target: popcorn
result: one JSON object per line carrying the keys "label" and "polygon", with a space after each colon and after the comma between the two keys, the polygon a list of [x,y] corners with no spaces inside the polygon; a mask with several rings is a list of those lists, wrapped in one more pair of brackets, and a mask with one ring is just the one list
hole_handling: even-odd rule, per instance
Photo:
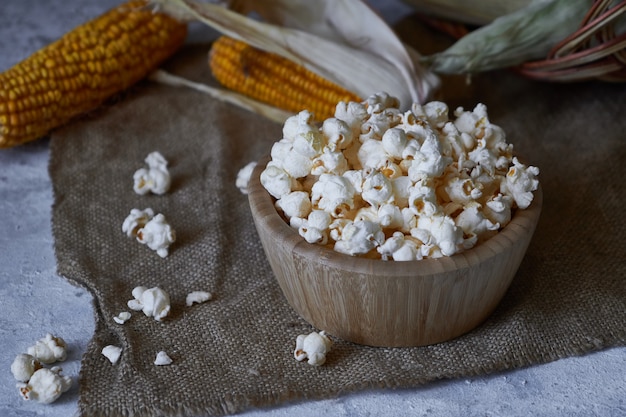
{"label": "popcorn", "polygon": [[376,208],[384,204],[392,201],[393,197],[393,187],[391,182],[381,171],[374,171],[366,177],[363,185],[363,189],[361,195],[362,199],[372,206]]}
{"label": "popcorn", "polygon": [[167,257],[169,252],[169,246],[175,242],[176,237],[175,232],[167,222],[163,214],[157,214],[144,225],[137,233],[137,241],[146,245],[151,249],[157,252],[158,255],[163,258]]}
{"label": "popcorn", "polygon": [[240,190],[242,194],[248,194],[248,190],[247,188],[254,170],[256,168],[257,162],[254,161],[249,163],[245,166],[239,170],[236,179],[236,187]]}
{"label": "popcorn", "polygon": [[397,231],[381,245],[377,247],[377,251],[381,254],[383,260],[387,260],[390,258],[396,261],[406,261],[419,260],[423,258],[416,241],[408,237],[402,231]]}
{"label": "popcorn", "polygon": [[448,216],[440,214],[436,214],[431,216],[420,216],[418,219],[417,228],[411,230],[411,235],[417,238],[430,247],[430,252],[437,249],[439,250],[433,253],[433,257],[440,257],[439,253],[444,256],[450,256],[456,253],[459,249],[459,245],[463,243],[463,232],[461,228],[457,226],[452,218]]}
{"label": "popcorn", "polygon": [[145,160],[149,168],[142,168],[136,171],[133,176],[134,182],[134,191],[140,195],[144,195],[150,192],[159,195],[165,194],[169,190],[171,182],[169,171],[167,169],[168,162],[160,153],[155,151],[149,154]]}
{"label": "popcorn", "polygon": [[72,381],[70,377],[61,375],[62,368],[57,367],[51,368],[42,368],[35,371],[27,383],[17,385],[22,396],[26,400],[35,400],[41,403],[48,404],[55,401],[65,392],[71,387]]}
{"label": "popcorn", "polygon": [[284,195],[276,201],[276,207],[282,210],[286,217],[306,217],[310,213],[312,206],[308,193],[301,191],[295,191]]}
{"label": "popcorn", "polygon": [[307,219],[302,222],[298,227],[298,233],[310,243],[316,243],[325,244],[328,240],[328,234],[327,230],[332,220],[330,214],[322,210],[313,210],[309,215]]}
{"label": "popcorn", "polygon": [[296,339],[296,347],[294,352],[294,356],[297,361],[301,361],[308,359],[308,364],[315,366],[322,366],[325,362],[327,353],[331,350],[332,342],[325,333],[324,331],[318,332],[313,332],[307,335],[298,335]]}
{"label": "popcorn", "polygon": [[372,221],[363,220],[348,223],[343,228],[341,232],[341,238],[335,242],[334,249],[338,252],[351,255],[364,255],[384,242],[385,236],[379,224]]}
{"label": "popcorn", "polygon": [[155,320],[160,321],[170,313],[170,299],[168,294],[163,290],[157,287],[149,289],[139,285],[132,290],[133,300],[129,300],[127,304],[130,309],[137,311],[143,311],[144,314],[149,317],[154,317]]}
{"label": "popcorn", "polygon": [[427,257],[449,256],[470,248],[494,235],[510,221],[514,210],[528,208],[538,185],[538,168],[521,164],[513,155],[513,146],[507,143],[504,130],[489,120],[486,106],[479,104],[469,112],[460,107],[453,112],[456,119],[450,119],[448,106],[443,102],[414,103],[408,111],[399,111],[397,98],[379,92],[362,102],[339,103],[333,116],[316,127],[309,111],[304,111],[288,119],[283,128],[283,138],[273,145],[270,160],[261,175],[261,183],[276,200],[276,207],[307,242],[330,246],[340,253],[397,260],[417,260]]}
{"label": "popcorn", "polygon": [[186,295],[186,304],[188,307],[193,305],[195,303],[202,303],[207,301],[211,299],[212,298],[212,294],[208,292],[204,291],[194,291]]}
{"label": "popcorn", "polygon": [[119,313],[118,316],[113,317],[113,319],[116,323],[120,324],[123,324],[131,318],[131,314],[128,312],[124,311]]}
{"label": "popcorn", "polygon": [[265,170],[261,173],[260,178],[261,183],[264,187],[274,198],[279,199],[284,195],[290,193],[294,187],[296,180],[283,169],[275,165],[268,165]]}
{"label": "popcorn", "polygon": [[150,208],[144,210],[132,209],[124,221],[122,226],[122,230],[129,237],[135,237],[138,242],[145,244],[151,249],[157,252],[160,257],[164,258],[168,256],[169,246],[175,242],[176,236],[175,232],[166,221],[164,215],[160,214],[154,215],[154,211]]}
{"label": "popcorn", "polygon": [[513,158],[513,162],[514,166],[509,169],[505,177],[505,181],[501,185],[501,191],[505,194],[510,194],[519,208],[524,209],[528,207],[532,201],[533,197],[532,191],[536,190],[538,186],[538,181],[536,177],[539,173],[539,169],[535,167],[527,167],[519,162],[517,158]]}
{"label": "popcorn", "polygon": [[321,209],[327,211],[333,217],[341,217],[345,216],[347,212],[353,209],[355,205],[354,200],[355,190],[350,181],[345,177],[332,174],[322,174],[313,186],[311,190],[311,202],[316,205]]}
{"label": "popcorn", "polygon": [[101,350],[101,354],[107,358],[112,364],[116,364],[118,361],[120,357],[122,352],[122,348],[112,345],[107,345]]}
{"label": "popcorn", "polygon": [[167,354],[165,351],[161,351],[157,353],[157,355],[154,364],[158,366],[163,366],[170,365],[173,361]]}
{"label": "popcorn", "polygon": [[48,333],[45,337],[37,341],[34,346],[28,348],[27,353],[32,356],[40,362],[46,364],[50,364],[59,361],[64,361],[67,356],[67,346],[65,342],[62,338],[53,336],[52,334]]}
{"label": "popcorn", "polygon": [[144,227],[154,216],[154,212],[151,208],[147,208],[143,210],[135,209],[131,209],[130,213],[125,219],[122,226],[122,231],[127,234],[128,237],[137,237],[138,231]]}
{"label": "popcorn", "polygon": [[41,364],[36,358],[29,354],[22,354],[17,355],[11,365],[11,371],[16,380],[20,382],[28,382],[31,377],[35,371],[42,368]]}

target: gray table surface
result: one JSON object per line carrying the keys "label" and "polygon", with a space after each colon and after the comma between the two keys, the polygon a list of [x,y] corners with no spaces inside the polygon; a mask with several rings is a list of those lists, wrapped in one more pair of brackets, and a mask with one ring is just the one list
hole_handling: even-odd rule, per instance
{"label": "gray table surface", "polygon": [[[49,154],[48,139],[42,140],[0,152],[0,347],[0,416],[7,417],[27,416],[66,417],[77,414],[79,361],[94,331],[92,297],[86,290],[72,286],[56,274],[51,225],[52,188],[47,169]],[[613,348],[579,357],[566,358],[550,363],[488,376],[437,382],[415,389],[389,390],[373,390],[320,401],[306,401],[260,410],[249,410],[243,416],[370,416],[526,416],[626,416],[626,348]],[[0,4],[0,70],[5,70],[44,45],[56,39],[66,31],[116,4],[118,0],[2,0]],[[21,400],[9,368],[15,356],[49,332],[62,337],[69,343],[69,359],[62,365],[64,373],[75,379],[72,388],[53,404],[47,405]],[[371,2],[392,24],[412,10],[403,3],[395,0],[379,0]],[[200,39],[206,34],[197,29],[190,37]]]}

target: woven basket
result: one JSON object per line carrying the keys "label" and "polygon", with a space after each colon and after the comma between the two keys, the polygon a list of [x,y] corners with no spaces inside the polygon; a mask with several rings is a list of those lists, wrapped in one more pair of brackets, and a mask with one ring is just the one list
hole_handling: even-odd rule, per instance
{"label": "woven basket", "polygon": [[[558,44],[554,46],[545,59],[525,63],[515,69],[520,73],[530,78],[547,81],[564,82],[588,80],[595,79],[614,82],[626,82],[626,33],[616,34],[614,28],[614,24],[617,18],[626,13],[626,0],[622,1],[611,8],[612,0],[595,0],[577,30]],[[425,22],[438,30],[446,33],[457,39],[463,36],[469,32],[465,25],[425,17]]]}

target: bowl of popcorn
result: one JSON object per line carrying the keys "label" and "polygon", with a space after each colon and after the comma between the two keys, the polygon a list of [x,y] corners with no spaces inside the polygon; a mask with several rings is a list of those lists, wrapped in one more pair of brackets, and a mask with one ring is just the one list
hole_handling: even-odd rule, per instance
{"label": "bowl of popcorn", "polygon": [[430,345],[455,338],[477,327],[492,313],[508,289],[528,247],[540,215],[542,196],[537,177],[540,171],[517,160],[502,128],[490,122],[485,105],[479,104],[470,112],[458,107],[451,115],[446,103],[413,104],[408,111],[400,111],[397,99],[381,92],[361,102],[339,103],[334,116],[317,125],[308,111],[303,111],[284,122],[283,138],[273,144],[271,154],[257,164],[250,176],[247,190],[254,222],[271,268],[290,306],[309,323],[330,335],[360,344],[390,347]]}

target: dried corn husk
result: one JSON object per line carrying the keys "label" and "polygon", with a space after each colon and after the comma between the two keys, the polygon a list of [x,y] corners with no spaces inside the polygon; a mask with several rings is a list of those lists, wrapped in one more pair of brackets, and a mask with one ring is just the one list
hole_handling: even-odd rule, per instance
{"label": "dried corn husk", "polygon": [[477,25],[484,25],[489,23],[498,17],[506,15],[521,9],[529,4],[532,0],[424,0],[403,0],[412,6],[417,10],[423,13],[458,22]]}
{"label": "dried corn husk", "polygon": [[[362,97],[366,97],[382,90],[398,98],[402,106],[408,108],[412,102],[425,102],[438,86],[439,80],[433,73],[423,69],[417,61],[415,51],[410,52],[383,20],[361,0],[320,0],[313,2],[306,0],[235,0],[224,6],[192,0],[152,0],[160,9],[180,19],[201,22],[224,34],[266,51],[276,53],[295,62]],[[216,97],[236,103],[241,100],[241,95],[224,90],[209,90],[203,89]],[[152,78],[164,82],[175,82],[194,87],[173,76],[158,72]],[[254,12],[265,20],[252,19],[245,14]],[[264,105],[259,105],[257,111],[263,111]],[[249,101],[244,105],[250,107]],[[272,112],[268,111],[269,118]]]}
{"label": "dried corn husk", "polygon": [[[544,58],[554,46],[578,29],[592,3],[590,0],[535,0],[530,5],[515,12],[501,17],[462,38],[445,51],[423,58],[422,62],[435,72],[442,73],[476,73],[501,68],[517,66],[526,62]],[[622,33],[626,28],[626,22],[623,15],[615,23],[616,31]]]}

